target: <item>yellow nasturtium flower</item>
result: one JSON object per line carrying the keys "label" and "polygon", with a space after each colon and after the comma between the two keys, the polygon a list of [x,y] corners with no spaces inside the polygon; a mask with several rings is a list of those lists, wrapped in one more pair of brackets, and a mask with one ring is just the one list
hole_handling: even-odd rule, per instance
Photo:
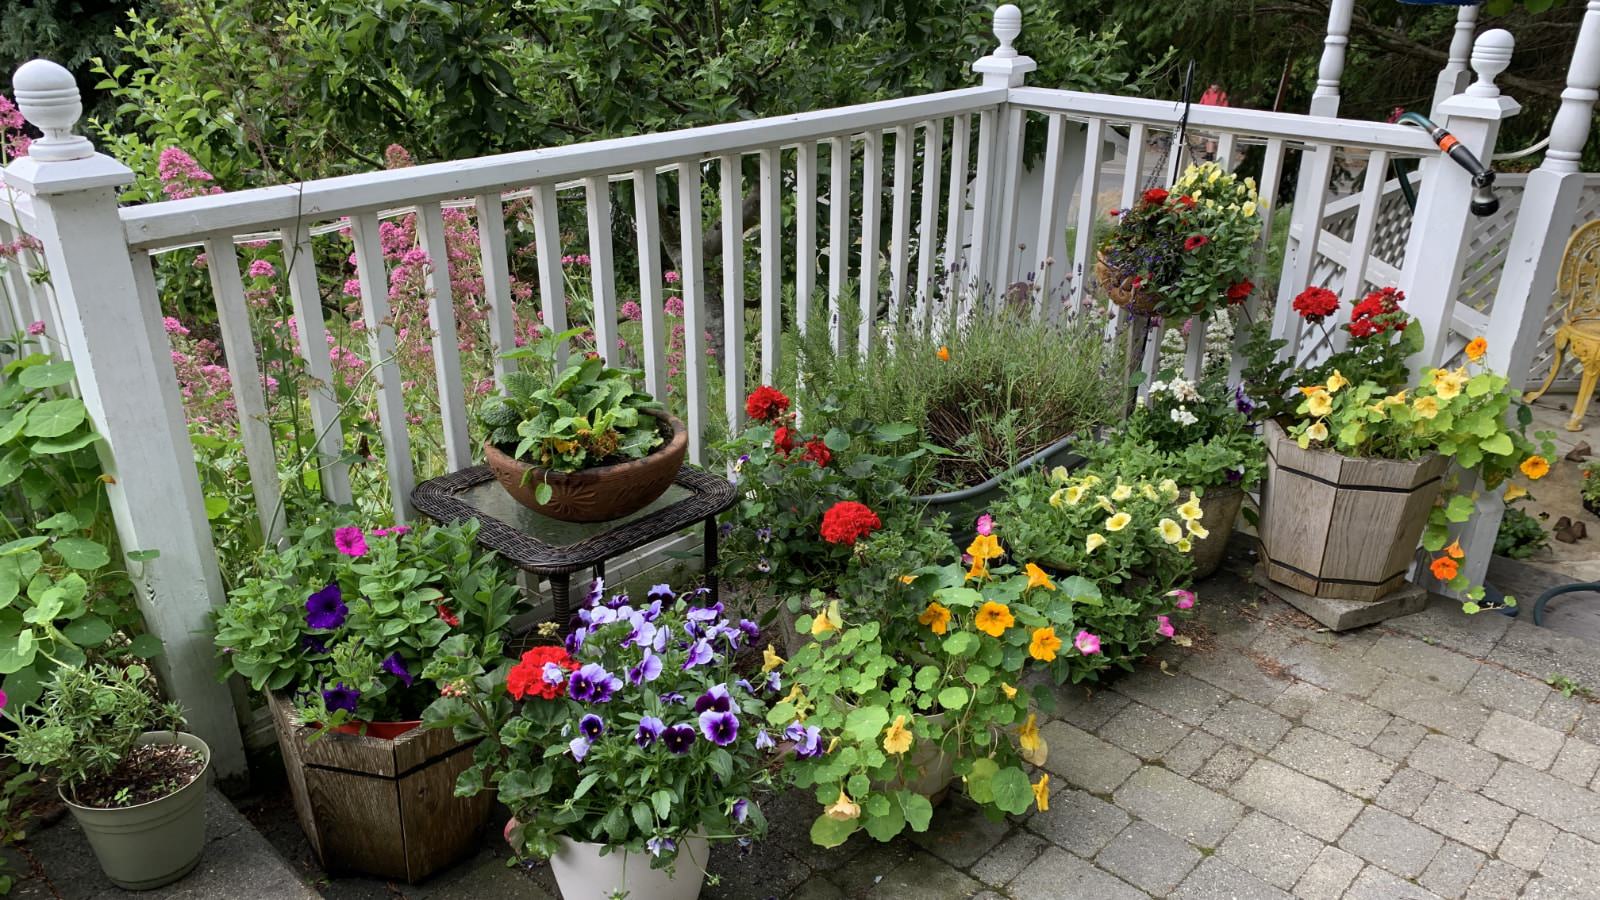
{"label": "yellow nasturtium flower", "polygon": [[1045,571],[1034,563],[1030,562],[1025,565],[1024,570],[1028,578],[1027,589],[1041,587],[1052,591],[1056,590],[1056,586]]}
{"label": "yellow nasturtium flower", "polygon": [[974,626],[980,631],[997,638],[1003,635],[1006,629],[1015,624],[1015,619],[1007,605],[993,601],[987,601],[980,608],[974,619]]}
{"label": "yellow nasturtium flower", "polygon": [[904,754],[913,746],[913,736],[910,730],[905,727],[905,715],[898,715],[886,731],[882,743],[885,751],[891,754]]}
{"label": "yellow nasturtium flower", "polygon": [[1040,734],[1036,721],[1036,714],[1030,712],[1026,721],[1020,728],[1018,734],[1019,747],[1022,758],[1035,765],[1043,765],[1048,754],[1048,744]]}
{"label": "yellow nasturtium flower", "polygon": [[1029,654],[1032,658],[1045,662],[1050,662],[1054,660],[1063,643],[1052,626],[1038,628],[1033,631],[1029,647]]}
{"label": "yellow nasturtium flower", "polygon": [[860,817],[860,807],[849,798],[841,784],[838,798],[835,803],[826,808],[825,815],[830,818],[842,821],[850,821]]}
{"label": "yellow nasturtium flower", "polygon": [[1349,380],[1336,369],[1330,376],[1326,383],[1326,388],[1329,393],[1335,393],[1342,388],[1349,385]]}
{"label": "yellow nasturtium flower", "polygon": [[1426,420],[1430,420],[1436,417],[1439,411],[1439,403],[1437,398],[1432,396],[1424,396],[1416,399],[1412,405],[1412,409],[1419,418]]}
{"label": "yellow nasturtium flower", "polygon": [[1510,502],[1528,495],[1528,491],[1515,483],[1507,485],[1503,497],[1504,502]]}
{"label": "yellow nasturtium flower", "polygon": [[947,632],[949,622],[951,618],[951,610],[938,602],[930,602],[925,610],[918,617],[919,623],[928,626],[934,634],[943,635]]}
{"label": "yellow nasturtium flower", "polygon": [[1318,421],[1309,426],[1302,434],[1298,440],[1298,444],[1302,449],[1306,449],[1310,442],[1327,440],[1329,432],[1324,422]]}
{"label": "yellow nasturtium flower", "polygon": [[814,619],[810,632],[813,637],[822,637],[840,628],[842,623],[839,612],[839,604],[836,600],[831,602],[824,610],[819,612]]}
{"label": "yellow nasturtium flower", "polygon": [[976,560],[988,560],[1000,557],[1004,552],[997,537],[992,534],[977,534],[965,551]]}
{"label": "yellow nasturtium flower", "polygon": [[1040,781],[1032,786],[1034,796],[1037,808],[1040,812],[1048,811],[1049,807],[1049,786],[1050,775],[1046,773],[1041,775]]}
{"label": "yellow nasturtium flower", "polygon": [[1007,699],[1014,699],[1017,693],[1017,688],[1006,682],[1001,682],[1000,686]]}
{"label": "yellow nasturtium flower", "polygon": [[1328,415],[1332,409],[1332,396],[1325,392],[1317,392],[1308,396],[1308,410],[1311,415],[1320,417]]}
{"label": "yellow nasturtium flower", "polygon": [[767,647],[763,652],[763,660],[762,673],[768,673],[784,664],[785,660],[780,656],[776,652],[773,644],[769,643]]}

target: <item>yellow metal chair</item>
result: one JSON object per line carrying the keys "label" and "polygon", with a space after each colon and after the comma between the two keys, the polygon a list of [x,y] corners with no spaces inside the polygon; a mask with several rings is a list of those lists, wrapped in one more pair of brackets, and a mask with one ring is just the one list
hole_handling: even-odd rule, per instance
{"label": "yellow metal chair", "polygon": [[1573,234],[1565,248],[1557,285],[1558,295],[1566,297],[1567,305],[1563,322],[1555,336],[1552,366],[1549,374],[1539,389],[1528,393],[1524,399],[1530,403],[1549,390],[1561,367],[1564,351],[1568,350],[1582,365],[1582,378],[1571,417],[1565,427],[1570,431],[1581,431],[1586,409],[1600,379],[1600,219],[1586,223]]}

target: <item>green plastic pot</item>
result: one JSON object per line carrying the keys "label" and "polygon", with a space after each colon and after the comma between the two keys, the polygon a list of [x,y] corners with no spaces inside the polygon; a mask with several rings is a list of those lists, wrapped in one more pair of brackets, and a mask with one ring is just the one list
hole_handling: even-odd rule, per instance
{"label": "green plastic pot", "polygon": [[185,732],[146,732],[139,738],[139,745],[179,743],[201,754],[206,767],[196,779],[170,795],[135,806],[111,809],[78,806],[62,793],[62,800],[84,832],[105,875],[118,886],[128,890],[147,890],[167,885],[187,875],[197,864],[204,848],[207,787],[211,776],[209,748],[203,740]]}

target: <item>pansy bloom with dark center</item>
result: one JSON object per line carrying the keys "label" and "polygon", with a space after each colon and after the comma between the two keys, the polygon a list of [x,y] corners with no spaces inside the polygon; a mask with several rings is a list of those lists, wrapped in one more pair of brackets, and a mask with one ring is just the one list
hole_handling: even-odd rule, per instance
{"label": "pansy bloom with dark center", "polygon": [[695,731],[692,726],[685,724],[670,726],[665,732],[662,739],[668,750],[677,755],[683,755],[691,749],[695,739]]}

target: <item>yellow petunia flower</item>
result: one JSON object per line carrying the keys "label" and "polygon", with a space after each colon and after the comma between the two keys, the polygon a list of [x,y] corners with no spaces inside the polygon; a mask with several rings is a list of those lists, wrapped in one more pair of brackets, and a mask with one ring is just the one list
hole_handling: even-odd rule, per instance
{"label": "yellow petunia flower", "polygon": [[1149,482],[1142,482],[1140,486],[1141,495],[1147,500],[1152,501],[1158,501],[1160,496],[1155,487]]}
{"label": "yellow petunia flower", "polygon": [[1108,518],[1105,522],[1105,527],[1108,531],[1115,532],[1119,532],[1131,522],[1132,518],[1127,512],[1119,512]]}
{"label": "yellow petunia flower", "polygon": [[1159,484],[1159,488],[1164,499],[1169,501],[1176,500],[1179,495],[1179,487],[1173,479],[1169,478],[1165,478]]}
{"label": "yellow petunia flower", "polygon": [[1181,517],[1187,521],[1195,521],[1203,518],[1203,511],[1198,498],[1192,490],[1187,501],[1176,509]]}
{"label": "yellow petunia flower", "polygon": [[763,652],[763,660],[762,673],[768,673],[784,664],[785,660],[780,656],[776,652],[773,644],[769,643],[767,647]]}
{"label": "yellow petunia flower", "polygon": [[1074,485],[1066,489],[1064,497],[1065,502],[1069,505],[1075,506],[1080,502],[1085,492],[1085,487],[1081,485]]}
{"label": "yellow petunia flower", "polygon": [[1051,625],[1034,629],[1029,646],[1029,654],[1032,658],[1045,662],[1049,662],[1054,660],[1063,643]]}
{"label": "yellow petunia flower", "polygon": [[1070,479],[1070,471],[1064,466],[1058,465],[1050,470],[1049,477],[1052,482],[1059,484],[1064,484]]}
{"label": "yellow petunia flower", "polygon": [[1102,535],[1098,533],[1091,533],[1086,540],[1086,553],[1092,554],[1098,548],[1106,544],[1106,538]]}
{"label": "yellow petunia flower", "polygon": [[1041,587],[1052,591],[1056,590],[1056,586],[1045,571],[1033,562],[1025,564],[1024,570],[1028,578],[1027,589]]}
{"label": "yellow petunia flower", "polygon": [[885,732],[882,744],[885,751],[891,754],[905,754],[913,745],[913,735],[910,730],[905,727],[906,716],[899,714]]}
{"label": "yellow petunia flower", "polygon": [[1048,788],[1050,777],[1048,773],[1042,774],[1039,780],[1032,788],[1037,808],[1040,812],[1048,811],[1049,807],[1049,788]]}
{"label": "yellow petunia flower", "polygon": [[1190,520],[1187,524],[1189,534],[1196,539],[1203,540],[1209,536],[1209,531],[1199,524],[1198,520]]}
{"label": "yellow petunia flower", "polygon": [[1133,488],[1125,483],[1119,482],[1111,495],[1112,500],[1119,503],[1127,500],[1132,496]]}
{"label": "yellow petunia flower", "polygon": [[1158,524],[1157,531],[1165,542],[1173,545],[1183,538],[1183,531],[1176,521],[1169,518],[1162,518]]}
{"label": "yellow petunia flower", "polygon": [[1192,548],[1192,544],[1189,538],[1186,537],[1181,539],[1174,545],[1179,552],[1184,553],[1189,553]]}
{"label": "yellow petunia flower", "polygon": [[918,617],[918,622],[929,627],[934,634],[943,635],[947,633],[951,615],[950,609],[937,602],[930,602],[927,607]]}
{"label": "yellow petunia flower", "polygon": [[1106,495],[1098,495],[1096,499],[1096,504],[1103,510],[1108,513],[1115,513],[1115,506]]}
{"label": "yellow petunia flower", "polygon": [[980,631],[997,638],[1003,635],[1006,629],[1015,624],[1015,619],[1008,607],[1004,604],[988,600],[979,610],[974,620],[974,626]]}

